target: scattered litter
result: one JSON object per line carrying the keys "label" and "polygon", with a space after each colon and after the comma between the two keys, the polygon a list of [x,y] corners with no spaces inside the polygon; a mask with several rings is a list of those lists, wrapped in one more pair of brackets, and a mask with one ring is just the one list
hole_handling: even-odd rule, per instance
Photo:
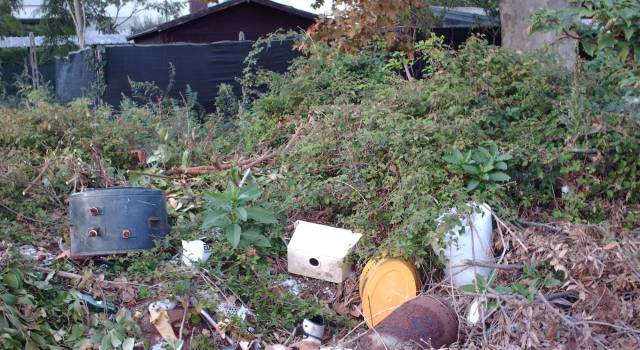
{"label": "scattered litter", "polygon": [[158,301],[157,301],[154,303],[156,307],[158,307],[162,308],[166,310],[172,310],[176,307],[177,303],[168,299],[164,299],[166,300]]}
{"label": "scattered litter", "polygon": [[177,338],[173,329],[170,322],[169,316],[165,308],[159,304],[154,302],[150,304],[148,309],[150,314],[150,321],[155,327],[158,332],[164,340],[176,340]]}
{"label": "scattered litter", "polygon": [[203,308],[200,312],[200,313],[209,324],[213,327],[223,340],[227,338],[225,333],[221,328],[218,322],[214,321],[216,320],[205,310]]}
{"label": "scattered litter", "polygon": [[18,248],[18,251],[21,256],[32,260],[37,260],[37,250],[34,246],[30,245],[23,245]]}
{"label": "scattered litter", "polygon": [[299,342],[295,343],[290,346],[279,344],[270,345],[266,347],[266,350],[318,350],[320,349],[319,345],[313,342],[303,340]]}
{"label": "scattered litter", "polygon": [[240,319],[245,320],[247,316],[250,312],[250,310],[244,306],[239,307],[232,303],[228,302],[223,302],[218,304],[217,311],[223,314],[227,318],[231,318],[235,316],[239,317]]}
{"label": "scattered litter", "polygon": [[284,281],[277,286],[280,286],[286,288],[290,294],[297,296],[300,294],[301,288],[300,284],[297,280],[293,279],[289,279]]}
{"label": "scattered litter", "polygon": [[288,257],[288,272],[340,284],[349,276],[351,269],[346,258],[362,235],[348,230],[302,221],[296,221],[293,235],[287,247]]}
{"label": "scattered litter", "polygon": [[117,311],[115,307],[106,303],[101,300],[96,300],[89,294],[84,293],[80,293],[80,298],[85,301],[89,310],[96,313],[102,312],[106,312],[114,315]]}
{"label": "scattered litter", "polygon": [[327,286],[322,291],[322,293],[330,299],[331,299],[335,298],[336,294],[335,291]]}
{"label": "scattered litter", "polygon": [[53,262],[54,258],[53,254],[42,250],[38,250],[37,248],[32,245],[27,244],[19,247],[18,251],[21,256],[27,259],[41,262],[44,266],[49,265]]}
{"label": "scattered litter", "polygon": [[198,240],[188,241],[182,240],[183,253],[182,256],[182,263],[186,266],[191,267],[195,263],[200,263],[206,261],[210,257],[211,253],[210,247],[207,246],[202,240]]}
{"label": "scattered litter", "polygon": [[151,350],[164,350],[167,343],[163,341],[162,341],[155,344],[151,347]]}
{"label": "scattered litter", "polygon": [[280,344],[273,344],[275,345],[270,345],[266,347],[266,350],[290,350],[291,348],[287,346]]}
{"label": "scattered litter", "polygon": [[476,298],[471,302],[468,308],[467,315],[467,321],[472,324],[476,324],[488,316],[492,312],[487,313],[487,298],[483,296]]}
{"label": "scattered litter", "polygon": [[378,260],[370,260],[365,266],[362,272],[359,282],[359,290],[363,305],[363,315],[367,324],[370,328],[375,326],[391,314],[394,310],[408,301],[416,297],[418,291],[421,287],[421,283],[414,265],[404,260],[383,258]]}
{"label": "scattered litter", "polygon": [[306,341],[316,343],[317,345],[321,345],[325,330],[324,319],[320,316],[316,316],[308,320],[306,317],[303,321],[303,330],[304,336],[303,340]]}
{"label": "scattered litter", "polygon": [[374,350],[411,348],[416,344],[425,344],[427,340],[433,348],[438,348],[452,344],[458,339],[458,320],[454,309],[440,299],[428,296],[418,296],[399,307],[386,318],[360,338],[357,348]]}
{"label": "scattered litter", "polygon": [[[436,252],[440,253],[445,258],[445,270],[453,285],[459,287],[465,285],[474,284],[476,275],[480,274],[487,280],[492,270],[490,268],[466,265],[470,261],[489,263],[493,263],[494,259],[491,253],[492,239],[492,215],[490,207],[486,204],[470,204],[471,213],[468,218],[458,216],[456,208],[451,209],[449,213],[439,218],[440,224],[439,230],[444,230],[444,247],[435,247]],[[451,225],[450,221],[459,219],[460,223]]]}

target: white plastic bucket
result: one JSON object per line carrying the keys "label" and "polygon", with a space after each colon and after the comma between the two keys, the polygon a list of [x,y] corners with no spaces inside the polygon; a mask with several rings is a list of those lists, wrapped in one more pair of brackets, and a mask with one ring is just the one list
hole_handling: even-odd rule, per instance
{"label": "white plastic bucket", "polygon": [[[465,285],[474,284],[478,274],[484,277],[485,281],[489,278],[492,269],[484,267],[466,265],[466,260],[478,262],[493,263],[494,259],[491,251],[492,241],[492,216],[490,207],[486,204],[470,203],[471,212],[469,216],[459,217],[456,208],[452,208],[448,213],[443,215],[438,219],[439,225],[445,229],[443,240],[444,246],[440,245],[434,248],[444,259],[446,273],[452,284],[458,287]],[[447,228],[447,223],[456,218],[460,219],[460,224]]]}

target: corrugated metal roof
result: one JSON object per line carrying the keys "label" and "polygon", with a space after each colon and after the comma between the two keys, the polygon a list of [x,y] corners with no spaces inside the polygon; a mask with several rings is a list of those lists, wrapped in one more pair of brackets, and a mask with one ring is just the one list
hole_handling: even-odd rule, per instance
{"label": "corrugated metal roof", "polygon": [[[126,35],[112,34],[93,34],[87,33],[85,39],[86,45],[99,45],[127,43]],[[29,37],[5,37],[0,39],[0,48],[8,48],[29,47]],[[44,42],[44,37],[40,36],[35,36],[35,42],[36,46],[42,46]],[[77,39],[71,36],[70,40],[77,44]]]}

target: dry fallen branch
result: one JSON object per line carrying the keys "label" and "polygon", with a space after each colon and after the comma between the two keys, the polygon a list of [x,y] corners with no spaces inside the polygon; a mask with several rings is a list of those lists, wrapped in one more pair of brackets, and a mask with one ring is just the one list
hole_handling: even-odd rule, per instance
{"label": "dry fallen branch", "polygon": [[46,159],[39,173],[34,180],[32,180],[22,192],[22,195],[25,196],[31,188],[41,181],[44,175],[50,166],[51,164],[51,158],[47,158],[49,159]]}
{"label": "dry fallen branch", "polygon": [[106,172],[104,162],[99,151],[96,146],[90,143],[87,146],[90,151],[92,156],[97,164],[99,169],[99,176],[103,179],[105,187],[110,187],[113,183],[112,179],[107,176]]}
{"label": "dry fallen branch", "polygon": [[562,229],[558,227],[548,223],[542,223],[529,221],[522,219],[518,219],[517,222],[524,225],[529,226],[535,227],[544,228],[555,233],[562,233]]}
{"label": "dry fallen branch", "polygon": [[8,206],[0,202],[0,208],[4,209],[6,211],[15,215],[17,220],[19,220],[23,219],[34,223],[48,224],[52,223],[50,222],[40,220],[24,215]]}
{"label": "dry fallen branch", "polygon": [[457,267],[472,266],[489,268],[493,269],[514,270],[519,270],[523,269],[524,265],[522,264],[501,264],[491,263],[479,261],[466,260],[460,265],[455,265],[451,267]]}
{"label": "dry fallen branch", "polygon": [[[62,271],[36,266],[34,266],[32,270],[47,273],[53,273],[58,276],[64,278],[74,280],[82,280],[84,277],[81,275],[73,273]],[[133,282],[123,281],[113,281],[103,280],[99,283],[106,285],[114,286],[131,285],[150,287],[150,286]]]}
{"label": "dry fallen branch", "polygon": [[285,153],[295,145],[299,140],[301,136],[303,128],[305,124],[300,123],[297,127],[293,135],[289,139],[286,145],[278,150],[267,150],[261,155],[256,157],[243,160],[239,160],[236,162],[222,162],[219,157],[215,159],[213,165],[171,169],[168,173],[170,175],[183,175],[196,176],[230,169],[237,166],[244,170],[248,169],[260,164],[277,159],[280,156]]}

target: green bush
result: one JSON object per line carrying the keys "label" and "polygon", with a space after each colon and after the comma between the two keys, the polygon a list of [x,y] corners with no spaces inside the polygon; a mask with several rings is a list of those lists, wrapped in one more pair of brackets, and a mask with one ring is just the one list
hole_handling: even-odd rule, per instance
{"label": "green bush", "polygon": [[[409,82],[389,73],[382,59],[366,51],[353,55],[334,53],[334,65],[323,64],[327,49],[321,48],[281,78],[254,104],[256,113],[266,120],[295,120],[313,118],[302,141],[283,159],[281,171],[284,178],[275,185],[272,196],[291,217],[302,216],[311,209],[324,214],[327,221],[367,232],[372,247],[380,243],[404,254],[427,259],[427,246],[437,238],[435,220],[446,208],[471,201],[487,201],[500,215],[514,219],[524,211],[578,221],[600,222],[611,219],[611,201],[632,211],[638,199],[638,142],[640,138],[637,114],[618,87],[614,69],[597,62],[585,63],[577,80],[556,65],[553,57],[543,57],[538,54],[519,55],[472,38],[457,53],[435,45],[422,45],[424,56],[431,59],[427,78]],[[468,149],[495,144],[499,152],[513,155],[507,173],[511,181],[488,183],[482,191],[466,192],[467,181],[461,173],[450,171],[443,157],[455,149]],[[368,62],[365,70],[349,70],[347,62]]]}
{"label": "green bush", "polygon": [[[43,90],[27,91],[19,107],[0,106],[0,204],[42,221],[53,219],[61,225],[68,195],[82,187],[105,186],[91,144],[98,150],[108,176],[121,184],[152,186],[166,191],[173,232],[156,250],[120,259],[106,274],[128,273],[135,278],[175,278],[188,281],[168,268],[181,239],[207,238],[218,243],[225,236],[200,230],[207,207],[212,215],[229,204],[210,196],[214,203],[205,204],[204,190],[222,191],[228,170],[191,178],[166,176],[171,168],[230,162],[266,153],[285,145],[299,125],[303,125],[301,136],[287,152],[252,169],[266,206],[274,208],[280,224],[302,219],[329,223],[365,233],[355,260],[369,259],[374,251],[387,250],[412,257],[419,266],[431,262],[431,245],[439,239],[436,220],[449,207],[464,208],[469,201],[486,202],[500,215],[508,219],[533,216],[542,220],[560,219],[593,223],[605,222],[626,229],[640,226],[640,188],[638,172],[640,165],[640,93],[619,83],[633,77],[626,64],[612,56],[599,56],[589,62],[580,62],[574,75],[559,68],[553,57],[530,54],[520,55],[473,38],[458,51],[451,51],[432,38],[417,45],[418,55],[427,63],[422,80],[406,80],[389,69],[389,59],[375,50],[344,54],[317,43],[284,74],[253,70],[243,82],[243,97],[239,102],[228,88],[221,88],[214,117],[202,123],[190,92],[185,103],[172,100],[125,100],[118,111],[91,107],[86,99],[66,105],[57,104]],[[279,239],[290,225],[264,226],[271,248],[256,250],[243,244],[232,250],[225,244],[213,244],[215,258],[206,265],[253,308],[260,322],[260,331],[285,324],[288,330],[307,314],[321,311],[319,305],[273,291],[278,279],[268,258],[286,254]],[[40,231],[5,220],[17,216],[5,208],[0,210],[0,228],[9,237],[32,235]],[[211,225],[231,227],[250,218],[245,209],[231,205],[229,223]],[[134,166],[128,152],[132,150],[144,150],[147,156],[145,161]],[[49,160],[55,160],[27,195],[22,194]],[[235,244],[243,237],[229,234]],[[219,123],[228,116],[232,123]]]}

